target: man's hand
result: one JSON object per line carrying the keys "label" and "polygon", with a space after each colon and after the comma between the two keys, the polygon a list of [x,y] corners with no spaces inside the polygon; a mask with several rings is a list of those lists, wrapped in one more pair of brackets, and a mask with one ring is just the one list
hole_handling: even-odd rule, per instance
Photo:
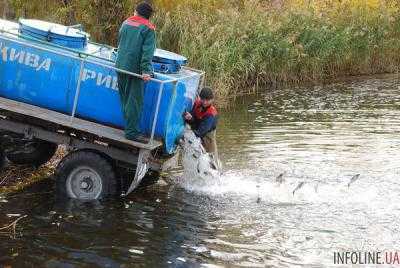
{"label": "man's hand", "polygon": [[193,117],[192,116],[189,112],[187,112],[184,114],[184,118],[188,121],[191,121]]}
{"label": "man's hand", "polygon": [[151,77],[151,75],[147,74],[143,74],[142,77],[143,80],[147,82],[148,81],[150,81]]}

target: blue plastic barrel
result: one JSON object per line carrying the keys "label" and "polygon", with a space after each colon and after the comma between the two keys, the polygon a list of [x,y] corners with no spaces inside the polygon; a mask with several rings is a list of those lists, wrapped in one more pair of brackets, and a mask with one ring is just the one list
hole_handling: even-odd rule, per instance
{"label": "blue plastic barrel", "polygon": [[[21,20],[19,24],[0,19],[0,96],[68,114],[72,114],[82,65],[82,75],[78,100],[76,108],[76,117],[119,128],[124,128],[125,124],[122,114],[117,85],[117,76],[114,67],[115,52],[111,47],[88,42],[88,35],[82,31],[55,24],[33,20]],[[201,77],[200,73],[186,68],[179,68],[179,72],[166,74],[156,73],[154,78],[165,81],[177,80],[177,86],[170,82],[164,85],[155,131],[155,137],[163,141],[165,152],[171,154],[175,152],[177,140],[182,136],[184,128],[183,113],[192,108]],[[143,110],[141,114],[140,127],[143,134],[150,135],[155,114],[158,95],[160,88],[160,83],[153,81],[146,83]],[[186,58],[179,55],[161,50],[157,50],[154,60],[158,64],[186,64]]]}

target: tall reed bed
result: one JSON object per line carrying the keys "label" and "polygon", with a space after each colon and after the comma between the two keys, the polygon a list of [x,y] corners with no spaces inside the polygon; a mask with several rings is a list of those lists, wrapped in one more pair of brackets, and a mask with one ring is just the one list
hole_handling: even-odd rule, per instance
{"label": "tall reed bed", "polygon": [[[208,83],[216,89],[219,100],[222,101],[279,82],[297,83],[327,80],[338,76],[396,72],[400,65],[400,3],[396,0],[221,0],[154,0],[157,11],[154,21],[157,25],[158,41],[160,47],[183,54],[189,58],[191,66],[206,70]],[[132,13],[136,1],[124,0],[119,1],[107,0],[47,0],[47,9],[43,9],[43,1],[35,0],[28,1],[10,0],[18,16],[35,17],[66,23],[83,23],[95,40],[115,45],[119,26],[123,19]]]}

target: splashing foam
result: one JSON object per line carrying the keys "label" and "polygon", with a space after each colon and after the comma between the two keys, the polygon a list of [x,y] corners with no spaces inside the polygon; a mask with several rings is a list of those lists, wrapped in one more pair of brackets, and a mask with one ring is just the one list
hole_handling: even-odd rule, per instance
{"label": "splashing foam", "polygon": [[211,182],[219,181],[220,177],[220,174],[218,166],[218,160],[215,160],[213,155],[207,153],[202,145],[201,141],[193,132],[190,128],[186,128],[182,142],[183,155],[182,162],[184,169],[183,180],[181,181],[189,185],[200,187],[207,185]]}
{"label": "splashing foam", "polygon": [[205,152],[200,139],[188,128],[185,132],[184,137],[181,144],[183,153],[182,163],[184,168],[184,172],[181,178],[178,179],[178,183],[184,188],[189,191],[214,196],[230,195],[248,199],[253,199],[259,202],[284,203],[306,203],[341,202],[346,203],[363,202],[369,202],[378,196],[378,192],[376,188],[360,187],[360,185],[353,185],[354,177],[347,181],[336,183],[327,183],[314,180],[310,178],[305,181],[289,175],[282,174],[277,177],[268,178],[256,173],[252,170],[228,171],[221,173],[218,168],[219,166],[213,156]]}

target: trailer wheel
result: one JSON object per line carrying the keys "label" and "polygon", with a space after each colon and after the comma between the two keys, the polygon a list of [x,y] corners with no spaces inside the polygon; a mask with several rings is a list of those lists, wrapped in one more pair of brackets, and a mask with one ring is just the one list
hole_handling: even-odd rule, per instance
{"label": "trailer wheel", "polygon": [[6,155],[3,150],[4,149],[0,149],[0,171],[4,166],[5,168],[6,162]]}
{"label": "trailer wheel", "polygon": [[114,170],[108,160],[96,153],[88,151],[77,151],[69,154],[61,161],[56,170],[57,186],[59,193],[70,198],[86,200],[94,200],[117,195],[118,184]]}
{"label": "trailer wheel", "polygon": [[45,141],[39,140],[34,142],[31,146],[32,147],[29,151],[25,152],[18,152],[14,153],[12,152],[8,152],[7,155],[8,160],[15,164],[20,165],[32,165],[37,167],[42,165],[48,162],[54,155],[59,145]]}

